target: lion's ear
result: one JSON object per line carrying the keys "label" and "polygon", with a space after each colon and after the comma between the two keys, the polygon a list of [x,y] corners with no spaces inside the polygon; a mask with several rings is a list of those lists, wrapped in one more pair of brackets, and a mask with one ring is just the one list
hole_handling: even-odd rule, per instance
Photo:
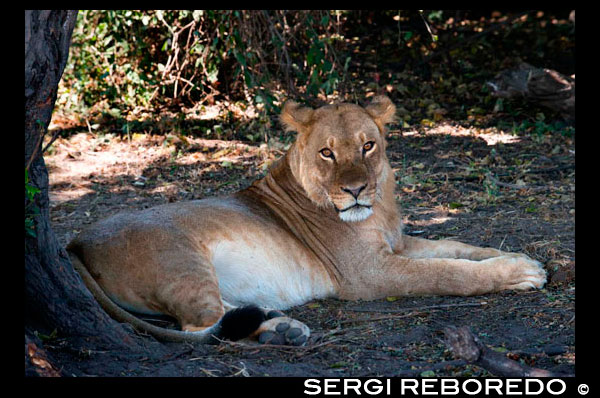
{"label": "lion's ear", "polygon": [[396,107],[393,103],[387,96],[383,95],[379,95],[374,97],[372,101],[365,109],[374,120],[378,126],[381,131],[383,131],[385,125],[394,121],[396,112]]}
{"label": "lion's ear", "polygon": [[299,133],[303,133],[310,123],[314,110],[311,108],[303,106],[294,101],[290,100],[285,103],[281,112],[280,119],[286,131],[295,131]]}

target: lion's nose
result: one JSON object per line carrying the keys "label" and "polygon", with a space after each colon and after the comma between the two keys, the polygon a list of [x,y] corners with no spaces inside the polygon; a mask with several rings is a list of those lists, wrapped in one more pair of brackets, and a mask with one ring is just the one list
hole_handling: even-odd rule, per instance
{"label": "lion's nose", "polygon": [[345,192],[350,193],[356,200],[361,192],[366,188],[367,184],[365,184],[357,188],[343,187],[341,187],[341,190]]}

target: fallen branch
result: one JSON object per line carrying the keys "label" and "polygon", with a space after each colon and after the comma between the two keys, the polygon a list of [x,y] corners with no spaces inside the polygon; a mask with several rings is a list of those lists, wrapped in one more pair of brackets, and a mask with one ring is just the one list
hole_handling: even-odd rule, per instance
{"label": "fallen branch", "polygon": [[522,97],[528,100],[549,108],[560,113],[565,118],[571,120],[575,118],[575,80],[574,76],[567,76],[553,70],[545,68],[537,68],[526,63],[521,63],[517,68],[503,71],[496,75],[492,81],[486,82],[493,90],[493,95],[502,98],[507,98]]}
{"label": "fallen branch", "polygon": [[[471,175],[446,176],[445,178],[431,178],[430,181],[435,182],[444,183],[450,181],[464,181],[468,182],[473,181],[481,181],[484,177],[488,177],[492,182],[499,186],[514,189],[532,189],[535,191],[548,189],[548,187],[542,186],[535,186],[512,184],[499,181],[496,177],[510,177],[514,178],[518,177],[513,174],[505,172],[497,172],[494,177],[490,172],[485,175],[486,176],[469,174]],[[576,168],[574,164],[559,165],[561,166],[532,169],[528,169],[522,172],[522,174],[541,174],[550,173],[573,169]],[[430,176],[434,176],[445,173],[431,173]]]}
{"label": "fallen branch", "polygon": [[548,168],[532,169],[527,171],[527,173],[532,174],[549,173],[557,171],[567,170],[570,169],[575,168],[575,164],[569,164],[565,165]]}
{"label": "fallen branch", "polygon": [[391,310],[362,309],[348,309],[345,311],[362,312],[385,313],[401,313],[409,311],[422,312],[422,311],[442,309],[450,308],[455,307],[468,307],[483,306],[489,303],[485,301],[480,302],[468,303],[456,303],[435,305],[429,306],[413,307],[409,307],[401,309]]}
{"label": "fallen branch", "polygon": [[260,350],[262,349],[279,351],[286,352],[291,352],[297,355],[302,355],[313,350],[321,347],[326,346],[338,341],[338,339],[332,339],[318,344],[301,346],[284,345],[264,344],[260,344],[256,342],[246,342],[223,340],[213,336],[216,340],[225,345],[237,348],[244,349]]}
{"label": "fallen branch", "polygon": [[532,186],[524,184],[523,185],[501,182],[490,173],[486,174],[486,176],[494,185],[511,189],[522,190],[524,189],[534,191],[534,192],[547,190],[548,188],[544,186]]}
{"label": "fallen branch", "polygon": [[384,320],[397,319],[401,319],[413,316],[419,315],[422,313],[417,311],[416,312],[412,312],[408,314],[400,315],[391,315],[375,317],[363,318],[357,319],[353,319],[341,321],[338,323],[340,324],[358,323],[363,322],[372,322]]}
{"label": "fallen branch", "polygon": [[445,343],[457,358],[463,359],[470,363],[481,367],[498,377],[571,377],[575,375],[553,372],[527,366],[508,358],[502,353],[496,352],[486,347],[466,326],[458,328],[451,326],[444,329],[445,339]]}

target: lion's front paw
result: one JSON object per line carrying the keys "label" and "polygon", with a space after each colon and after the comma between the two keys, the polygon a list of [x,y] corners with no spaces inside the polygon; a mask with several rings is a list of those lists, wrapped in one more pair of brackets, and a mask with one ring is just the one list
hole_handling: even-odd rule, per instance
{"label": "lion's front paw", "polygon": [[501,261],[501,268],[500,266],[502,280],[501,283],[501,290],[520,290],[541,289],[545,284],[547,280],[547,274],[540,262],[532,259],[525,255],[514,255],[514,254],[495,258],[497,261]]}
{"label": "lion's front paw", "polygon": [[301,322],[285,316],[283,317],[276,317],[268,320],[262,323],[256,333],[258,337],[258,342],[262,344],[289,345],[300,346],[306,344],[307,341],[310,335],[310,329]]}

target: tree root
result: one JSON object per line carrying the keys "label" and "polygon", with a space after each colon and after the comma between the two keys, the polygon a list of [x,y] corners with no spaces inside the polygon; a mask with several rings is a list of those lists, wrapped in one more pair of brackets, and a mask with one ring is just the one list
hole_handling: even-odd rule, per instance
{"label": "tree root", "polygon": [[445,339],[446,344],[457,358],[463,359],[470,363],[480,366],[496,376],[503,377],[572,377],[572,374],[559,373],[531,367],[522,364],[514,360],[507,358],[506,355],[492,350],[487,347],[465,326],[459,328],[451,326],[444,329]]}

